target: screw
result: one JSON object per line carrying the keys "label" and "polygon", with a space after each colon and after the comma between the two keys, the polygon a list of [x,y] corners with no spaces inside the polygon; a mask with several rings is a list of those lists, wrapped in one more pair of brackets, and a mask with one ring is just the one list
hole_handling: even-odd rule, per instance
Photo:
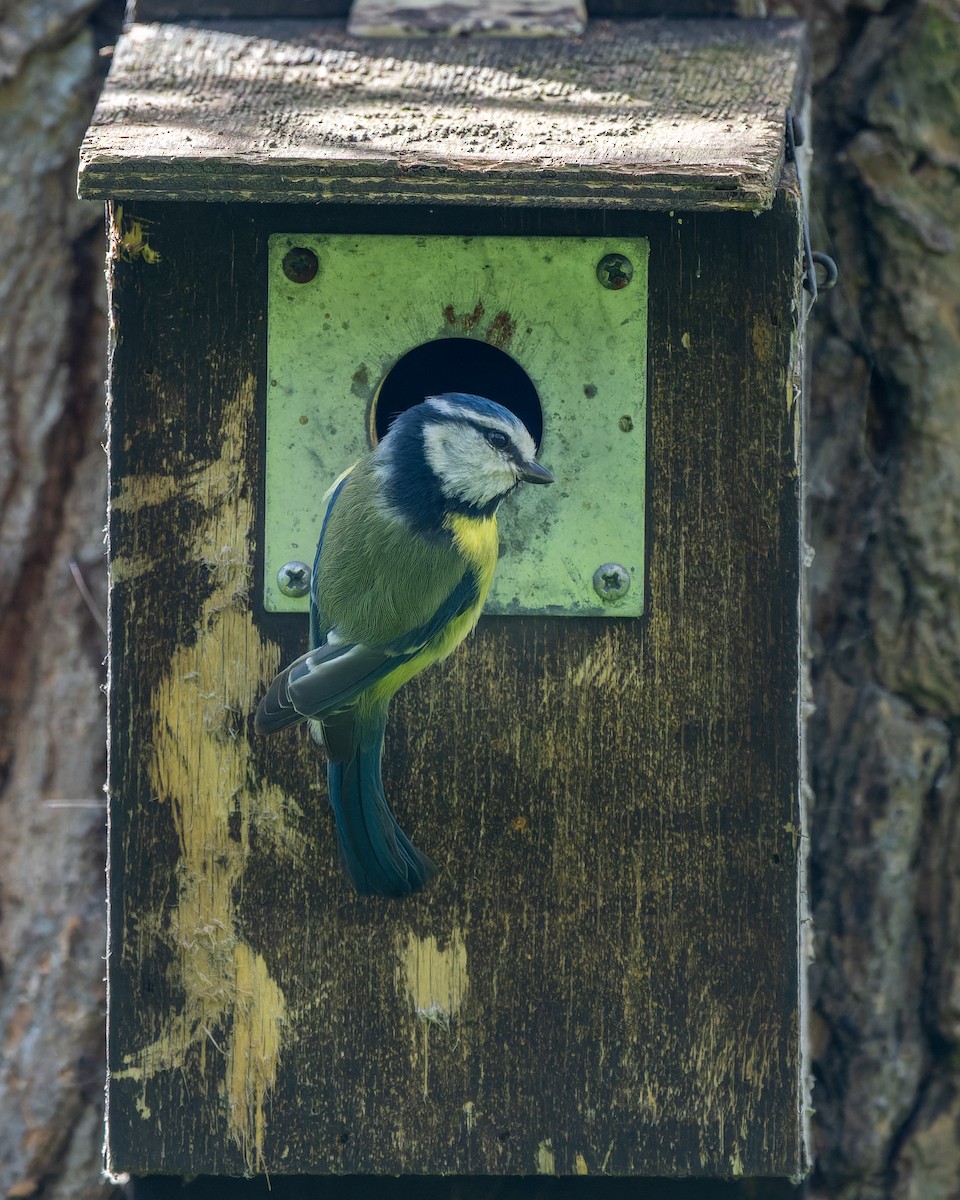
{"label": "screw", "polygon": [[319,264],[316,254],[307,247],[297,246],[292,248],[287,252],[282,261],[282,269],[287,278],[294,283],[304,284],[309,282],[315,278],[319,270]]}
{"label": "screw", "polygon": [[593,576],[593,585],[598,595],[605,601],[615,601],[624,597],[630,588],[631,580],[630,572],[620,564],[614,563],[605,563],[596,570]]}
{"label": "screw", "polygon": [[613,253],[604,256],[597,265],[596,270],[597,277],[602,286],[610,290],[620,290],[626,287],[632,279],[634,270],[633,265],[627,257],[618,253]]}
{"label": "screw", "polygon": [[299,561],[292,561],[287,563],[278,571],[277,578],[278,588],[283,595],[292,598],[300,598],[306,595],[310,588],[311,574],[310,568],[304,563]]}

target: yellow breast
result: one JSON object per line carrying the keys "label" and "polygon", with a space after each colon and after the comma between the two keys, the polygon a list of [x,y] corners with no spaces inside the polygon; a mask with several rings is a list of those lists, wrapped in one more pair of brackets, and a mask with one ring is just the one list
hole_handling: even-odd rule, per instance
{"label": "yellow breast", "polygon": [[498,554],[498,534],[496,516],[478,519],[455,515],[447,518],[446,523],[452,534],[455,546],[476,575],[478,590],[477,600],[471,608],[451,621],[421,652],[372,686],[361,698],[361,707],[375,708],[388,701],[401,686],[427,666],[448,656],[470,632],[477,622],[492,581]]}
{"label": "yellow breast", "polygon": [[454,544],[474,571],[478,580],[479,605],[482,606],[491,585],[498,556],[498,533],[496,516],[477,519],[458,514],[448,517],[447,523],[453,535]]}

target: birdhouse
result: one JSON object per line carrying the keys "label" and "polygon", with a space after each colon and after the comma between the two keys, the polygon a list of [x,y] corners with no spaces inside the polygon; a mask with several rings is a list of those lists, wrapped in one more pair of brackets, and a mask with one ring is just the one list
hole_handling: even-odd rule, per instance
{"label": "birdhouse", "polygon": [[[802,345],[809,259],[790,114],[805,105],[804,27],[790,20],[612,18],[570,6],[460,17],[462,37],[438,30],[437,11],[318,16],[297,0],[269,20],[248,0],[184,8],[152,0],[123,34],[81,155],[80,195],[108,202],[110,302],[109,1169],[140,1174],[795,1176],[805,1170],[800,612]],[[308,650],[308,590],[330,484],[424,397],[454,392],[482,395],[510,409],[527,428],[554,486],[521,489],[500,507],[500,562],[480,626],[451,657],[408,682],[393,702],[383,761],[384,786],[403,829],[440,869],[425,889],[402,900],[357,894],[339,865],[322,751],[301,728],[260,739],[251,717],[277,670]]]}

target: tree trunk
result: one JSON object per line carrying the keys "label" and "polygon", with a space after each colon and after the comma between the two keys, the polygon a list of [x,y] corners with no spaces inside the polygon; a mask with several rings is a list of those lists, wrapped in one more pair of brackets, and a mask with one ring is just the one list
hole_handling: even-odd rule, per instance
{"label": "tree trunk", "polygon": [[98,626],[104,606],[104,456],[100,445],[105,347],[101,212],[75,199],[76,150],[103,75],[93,30],[83,0],[21,4],[5,14],[0,29],[0,501],[3,533],[0,548],[0,1012],[0,1189],[6,1196],[84,1197],[104,1194],[98,1178],[102,1081],[104,797],[103,631]]}
{"label": "tree trunk", "polygon": [[[956,398],[960,390],[960,103],[960,12],[945,0],[863,0],[857,5],[818,0],[813,17],[816,81],[814,239],[841,263],[841,285],[816,307],[808,472],[814,562],[810,574],[815,712],[809,738],[812,777],[811,882],[817,949],[812,975],[816,1166],[809,1194],[846,1200],[952,1200],[960,1194],[960,771],[954,742],[960,719],[960,437]],[[105,332],[100,211],[74,200],[75,153],[102,73],[96,50],[120,24],[116,0],[95,10],[89,0],[22,0],[0,20],[0,502],[3,520],[0,626],[0,1186],[7,1196],[98,1197],[103,995],[103,749],[102,661],[104,459],[100,448]]]}
{"label": "tree trunk", "polygon": [[817,1194],[839,1197],[945,1200],[960,1195],[960,1096],[957,1071],[960,1034],[960,837],[956,735],[960,713],[960,425],[957,402],[960,391],[960,179],[960,21],[956,5],[934,2],[819,8],[814,57],[822,73],[815,97],[821,236],[833,239],[843,283],[819,309],[814,352],[809,495],[816,557],[810,575],[816,711],[810,730],[813,787],[811,882],[817,953],[813,970]]}

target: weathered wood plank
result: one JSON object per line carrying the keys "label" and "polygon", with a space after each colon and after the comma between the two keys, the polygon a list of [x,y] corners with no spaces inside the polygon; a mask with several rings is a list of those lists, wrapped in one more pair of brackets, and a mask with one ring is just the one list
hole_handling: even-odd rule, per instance
{"label": "weathered wood plank", "polygon": [[156,199],[391,203],[401,201],[690,210],[769,208],[784,159],[784,115],[803,83],[803,24],[778,21],[695,21],[591,22],[584,38],[363,40],[349,37],[338,22],[288,22],[214,29],[169,25],[132,27],[118,45],[111,74],[81,151],[80,189],[83,196]]}
{"label": "weathered wood plank", "polygon": [[458,37],[480,34],[486,35],[532,37],[553,36],[579,37],[585,30],[587,15],[583,0],[451,0],[439,4],[431,0],[353,0],[347,24],[348,32],[359,37],[412,37],[438,35]]}
{"label": "weathered wood plank", "polygon": [[443,867],[426,894],[403,903],[357,900],[339,872],[318,751],[302,736],[254,740],[248,716],[277,663],[303,648],[304,622],[260,614],[254,601],[260,495],[266,235],[280,228],[498,233],[596,233],[601,216],[536,213],[142,205],[131,208],[161,259],[114,263],[115,349],[112,380],[110,1148],[113,1168],[137,1171],[404,1174],[793,1174],[803,1167],[798,928],[799,803],[797,742],[799,519],[796,365],[799,242],[797,200],[789,190],[766,215],[605,216],[603,231],[651,238],[649,619],[623,621],[487,619],[463,650],[399,694],[388,734],[385,783],[407,830]]}
{"label": "weathered wood plank", "polygon": [[[307,18],[314,21],[324,17],[346,17],[351,8],[351,0],[136,0],[133,8],[135,20],[139,22],[168,21],[176,22],[213,19],[274,20],[281,18]],[[764,0],[664,0],[590,0],[590,17],[661,18],[727,16],[754,18],[765,15]]]}

